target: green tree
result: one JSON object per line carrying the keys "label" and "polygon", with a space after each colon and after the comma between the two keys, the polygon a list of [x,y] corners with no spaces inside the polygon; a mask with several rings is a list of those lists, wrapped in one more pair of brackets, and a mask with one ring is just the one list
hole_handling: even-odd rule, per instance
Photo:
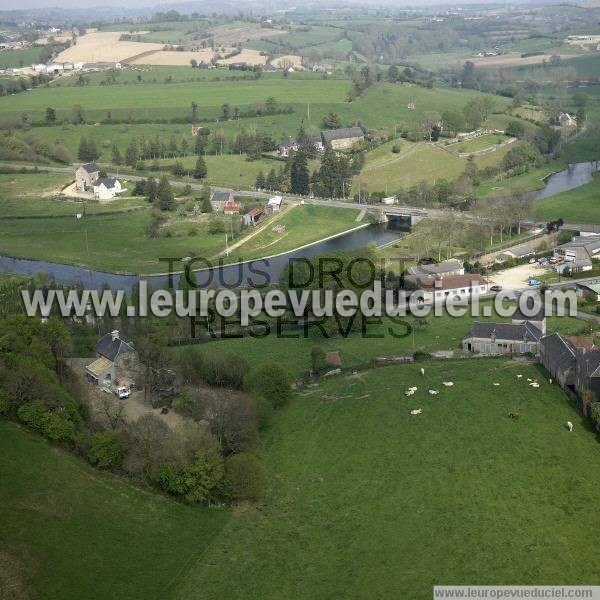
{"label": "green tree", "polygon": [[199,131],[195,137],[194,146],[194,153],[199,156],[204,154],[206,142],[205,141],[205,136],[201,135]]}
{"label": "green tree", "polygon": [[266,180],[264,174],[262,170],[260,170],[257,175],[255,184],[255,188],[259,190],[265,189],[266,185]]}
{"label": "green tree", "polygon": [[398,81],[400,73],[398,68],[396,65],[392,65],[388,68],[387,77],[388,81],[391,83],[395,83]]}
{"label": "green tree", "polygon": [[341,127],[341,122],[339,114],[332,111],[322,118],[322,127],[325,129],[336,129]]}
{"label": "green tree", "polygon": [[168,211],[173,210],[174,206],[174,196],[169,182],[166,176],[164,174],[160,180],[157,189],[157,200],[159,208],[163,211]]}
{"label": "green tree", "polygon": [[228,120],[230,119],[231,113],[231,108],[229,104],[225,102],[222,106],[222,111],[223,119],[227,121]]}
{"label": "green tree", "polygon": [[293,379],[290,373],[286,369],[275,363],[266,364],[248,376],[246,385],[251,389],[270,401],[275,408],[283,406],[288,402],[292,394],[292,385]]}
{"label": "green tree", "polygon": [[520,122],[516,121],[510,121],[505,128],[505,134],[511,137],[520,138],[524,137],[525,133],[525,129],[524,125]]}
{"label": "green tree", "polygon": [[46,109],[46,113],[45,117],[47,125],[51,125],[55,124],[56,120],[56,112],[54,108],[48,107]]}
{"label": "green tree", "polygon": [[154,203],[157,198],[157,193],[158,191],[156,181],[152,176],[146,180],[144,187],[144,194],[150,203]]}
{"label": "green tree", "polygon": [[290,171],[290,178],[291,192],[296,194],[307,195],[310,190],[310,177],[308,167],[307,157],[303,152],[299,151],[294,156]]}
{"label": "green tree", "polygon": [[139,153],[137,144],[133,140],[128,146],[126,151],[125,158],[125,162],[128,166],[132,167],[136,166],[139,159]]}
{"label": "green tree", "polygon": [[118,165],[122,164],[123,160],[123,158],[119,149],[117,145],[115,144],[114,144],[111,151],[111,155],[112,161],[113,163]]}
{"label": "green tree", "polygon": [[119,432],[108,430],[104,430],[96,433],[92,436],[88,453],[88,458],[91,463],[101,468],[109,468],[119,466],[123,460],[124,454],[124,450],[122,437]]}
{"label": "green tree", "polygon": [[198,156],[193,174],[194,179],[204,179],[207,174],[207,169],[205,161],[202,156]]}

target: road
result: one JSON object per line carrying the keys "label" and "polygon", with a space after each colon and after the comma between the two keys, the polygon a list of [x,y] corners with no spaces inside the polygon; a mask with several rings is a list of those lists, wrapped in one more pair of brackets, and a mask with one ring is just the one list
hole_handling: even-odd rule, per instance
{"label": "road", "polygon": [[[355,210],[366,210],[372,212],[383,210],[388,214],[409,215],[420,217],[430,216],[435,217],[443,216],[448,211],[395,205],[390,206],[359,203],[336,199],[319,199],[287,194],[281,194],[285,203],[296,205],[301,204],[324,205]],[[6,164],[7,167],[29,171],[39,171],[57,173],[73,174],[75,167],[63,167],[16,165]],[[259,198],[268,200],[274,193],[252,190],[243,190],[211,185],[211,189],[219,191],[230,192],[235,194]],[[144,180],[148,177],[114,172],[109,172],[107,176],[117,178],[122,180],[135,182]],[[170,179],[171,186],[181,189],[189,186],[192,190],[201,191],[205,184],[201,183],[188,183]]]}

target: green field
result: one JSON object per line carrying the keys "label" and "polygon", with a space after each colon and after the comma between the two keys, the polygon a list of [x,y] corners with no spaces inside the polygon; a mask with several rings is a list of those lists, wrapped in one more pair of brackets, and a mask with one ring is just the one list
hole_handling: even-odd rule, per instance
{"label": "green field", "polygon": [[180,83],[132,86],[94,86],[49,88],[40,88],[21,95],[0,98],[0,111],[5,117],[18,116],[24,111],[37,118],[42,118],[47,106],[55,107],[59,118],[69,118],[71,109],[75,105],[81,105],[87,113],[105,119],[107,112],[111,112],[114,118],[127,116],[128,112],[133,111],[137,114],[147,113],[156,118],[168,118],[186,115],[193,100],[201,110],[208,107],[219,108],[225,103],[241,106],[252,106],[258,102],[265,102],[270,96],[282,103],[305,103],[310,102],[343,103],[350,82],[342,80],[319,80],[267,79],[253,81],[227,82]]}
{"label": "green field", "polygon": [[[289,407],[277,414],[259,449],[270,483],[264,502],[231,512],[186,507],[141,491],[109,475],[96,472],[81,461],[8,424],[0,423],[0,467],[2,472],[0,533],[3,563],[11,566],[12,583],[33,590],[33,598],[95,599],[212,598],[431,598],[433,584],[538,584],[542,582],[600,584],[600,572],[594,561],[580,559],[594,554],[600,518],[590,507],[600,492],[599,445],[556,384],[551,386],[535,366],[480,358],[467,364],[452,362],[425,363],[425,378],[418,375],[419,365],[390,367],[324,381],[299,391]],[[410,400],[402,392],[411,384],[420,388]],[[541,389],[533,390],[524,379],[540,378]],[[408,411],[418,406],[424,413],[414,418]],[[574,433],[566,432],[565,421],[575,422]],[[507,411],[518,411],[519,420],[507,419]],[[441,389],[439,396],[426,394],[428,388]],[[441,386],[446,379],[455,382],[453,389]]]}
{"label": "green field", "polygon": [[509,138],[502,134],[486,134],[488,135],[483,135],[470,140],[463,141],[446,146],[447,149],[453,152],[458,153],[474,152],[479,151],[493,147],[503,142],[506,142]]}
{"label": "green field", "polygon": [[535,203],[535,218],[548,221],[560,218],[569,223],[579,223],[600,224],[600,178],[596,177],[590,184],[540,200]]}
{"label": "green field", "polygon": [[464,170],[466,163],[466,159],[461,159],[449,152],[429,143],[412,143],[404,141],[400,142],[401,150],[399,154],[392,153],[391,149],[398,142],[390,142],[381,146],[371,153],[367,153],[367,158],[364,168],[354,181],[354,189],[360,187],[372,191],[386,191],[391,193],[402,187],[407,188],[418,183],[423,180],[433,183],[438,179],[444,179],[451,180],[459,176]]}
{"label": "green field", "polygon": [[39,62],[39,58],[41,51],[41,47],[29,47],[31,48],[12,50],[4,50],[0,51],[0,67],[10,68],[29,67],[34,63]]}
{"label": "green field", "polygon": [[[506,321],[506,318],[495,316],[490,317],[466,315],[460,318],[454,318],[445,313],[440,317],[429,316],[426,325],[420,326],[411,317],[399,318],[395,322],[384,316],[380,323],[374,322],[368,324],[367,329],[370,338],[363,338],[358,331],[346,337],[336,336],[325,338],[320,334],[311,330],[305,336],[303,331],[290,332],[289,337],[277,338],[273,335],[262,339],[247,337],[242,339],[220,340],[203,347],[210,351],[213,347],[243,355],[254,366],[261,366],[270,362],[273,356],[277,356],[278,363],[285,367],[299,377],[305,376],[310,370],[310,354],[313,346],[319,345],[326,351],[339,351],[344,367],[352,367],[364,364],[379,356],[412,355],[415,351],[430,352],[442,350],[458,350],[463,337],[473,321]],[[551,316],[547,320],[548,333],[556,331],[571,334],[588,330],[584,322],[575,318]],[[413,328],[411,333],[407,335],[407,325]]]}
{"label": "green field", "polygon": [[[86,203],[85,210],[80,202],[42,198],[49,188],[44,184],[47,173],[22,175],[0,175],[0,216],[11,217],[0,220],[0,254],[20,258],[41,259],[53,262],[77,265],[111,272],[132,273],[156,273],[164,270],[164,263],[159,263],[159,258],[169,256],[190,256],[213,257],[225,249],[225,239],[221,233],[211,234],[208,229],[208,216],[192,218],[177,212],[168,214],[169,221],[162,229],[170,234],[151,239],[147,232],[152,216],[152,210],[143,198],[121,198],[107,204]],[[254,238],[249,244],[230,254],[229,260],[275,254],[286,251],[357,226],[356,211],[333,207],[301,206],[282,216],[286,231],[279,234],[272,232],[267,222],[265,231]],[[70,178],[64,175],[49,176],[57,190]],[[84,219],[76,219],[75,214],[84,212]],[[220,215],[215,218],[228,220]]]}
{"label": "green field", "polygon": [[[262,171],[265,175],[272,169],[278,170],[284,163],[280,161],[264,159],[249,161],[245,155],[208,155],[204,157],[207,168],[207,175],[206,182],[213,185],[225,186],[237,189],[250,189],[254,187],[258,173]],[[197,160],[197,156],[187,156],[176,159],[163,159],[158,162],[162,165],[172,165],[177,159],[181,164],[192,173]],[[147,167],[154,161],[145,161]]]}

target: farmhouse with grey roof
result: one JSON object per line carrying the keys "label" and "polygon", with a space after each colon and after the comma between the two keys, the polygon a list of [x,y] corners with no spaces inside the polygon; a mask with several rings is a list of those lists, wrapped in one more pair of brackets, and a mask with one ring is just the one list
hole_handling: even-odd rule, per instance
{"label": "farmhouse with grey roof", "polygon": [[123,375],[123,371],[130,368],[134,365],[136,358],[135,350],[132,344],[124,341],[120,338],[119,331],[116,330],[106,334],[98,341],[94,347],[94,351],[98,358],[86,367],[86,377],[93,383],[97,385],[101,385],[115,381],[119,377]]}
{"label": "farmhouse with grey roof", "polygon": [[364,139],[365,135],[361,127],[355,126],[354,127],[326,130],[322,131],[321,135],[324,143],[329,142],[334,150],[344,149],[349,148],[358,142]]}

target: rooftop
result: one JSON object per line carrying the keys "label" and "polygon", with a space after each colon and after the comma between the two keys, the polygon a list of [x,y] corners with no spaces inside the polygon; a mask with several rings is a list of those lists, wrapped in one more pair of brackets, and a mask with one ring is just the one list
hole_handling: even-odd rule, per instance
{"label": "rooftop", "polygon": [[322,136],[324,141],[330,141],[358,137],[363,137],[364,133],[362,129],[357,126],[353,126],[355,127],[326,130],[322,131]]}
{"label": "rooftop", "polygon": [[539,341],[542,337],[542,333],[539,329],[529,322],[516,324],[510,323],[480,322],[475,322],[467,333],[463,339],[472,338],[480,338],[491,339],[492,337],[497,340],[508,341]]}

